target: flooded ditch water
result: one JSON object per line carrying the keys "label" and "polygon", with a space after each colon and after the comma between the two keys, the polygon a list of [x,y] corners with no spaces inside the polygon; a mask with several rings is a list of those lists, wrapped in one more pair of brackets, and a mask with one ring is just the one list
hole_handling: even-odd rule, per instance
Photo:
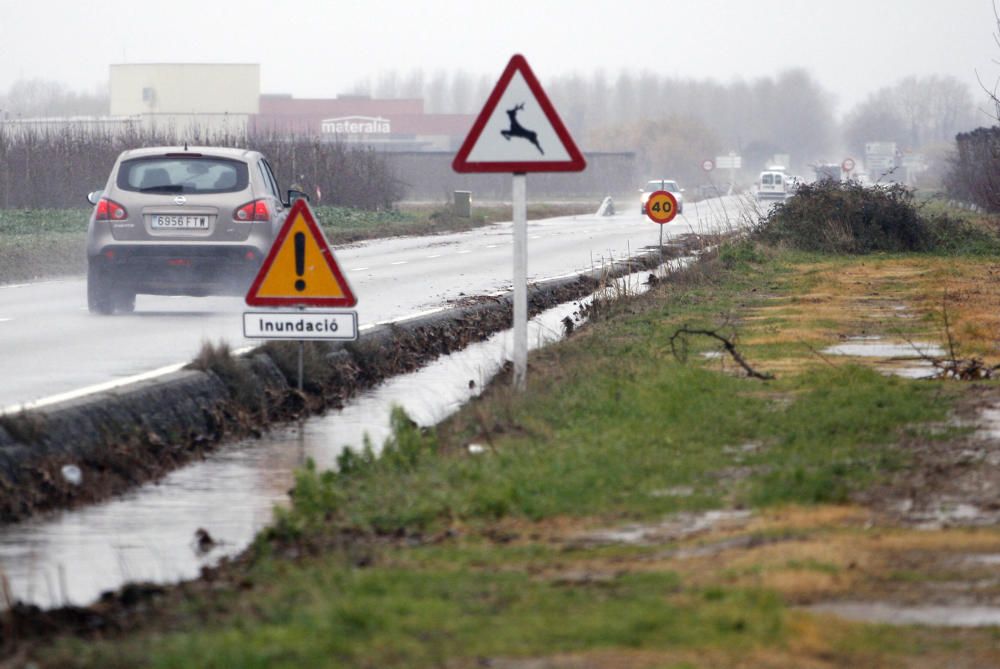
{"label": "flooded ditch water", "polygon": [[[45,607],[89,604],[103,592],[133,581],[174,582],[198,576],[201,568],[242,551],[271,520],[273,506],[287,502],[295,470],[311,457],[320,469],[333,467],[343,447],[361,447],[366,433],[376,448],[388,437],[391,407],[399,405],[420,425],[432,425],[447,417],[480,392],[510,356],[513,336],[509,330],[440,359],[413,373],[395,377],[377,388],[351,399],[342,410],[331,411],[296,425],[277,427],[258,439],[240,441],[221,448],[203,460],[173,472],[157,483],[148,484],[106,503],[46,515],[0,528],[0,569],[8,582],[12,599]],[[581,310],[594,296],[546,310],[528,323],[529,348],[538,348],[564,337],[564,318],[576,320]],[[644,282],[650,271],[621,277],[609,295],[638,294],[648,289]],[[208,532],[215,544],[209,551],[195,539],[199,529]]]}

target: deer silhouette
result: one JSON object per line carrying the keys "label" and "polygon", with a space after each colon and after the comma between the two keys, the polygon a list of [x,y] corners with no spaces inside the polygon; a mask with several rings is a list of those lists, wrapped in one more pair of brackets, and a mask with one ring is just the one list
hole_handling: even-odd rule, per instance
{"label": "deer silhouette", "polygon": [[502,136],[509,141],[511,137],[520,137],[527,140],[538,148],[539,152],[544,155],[544,151],[538,141],[536,132],[524,128],[517,120],[517,112],[524,109],[524,103],[521,103],[506,112],[510,120],[510,129],[501,131]]}

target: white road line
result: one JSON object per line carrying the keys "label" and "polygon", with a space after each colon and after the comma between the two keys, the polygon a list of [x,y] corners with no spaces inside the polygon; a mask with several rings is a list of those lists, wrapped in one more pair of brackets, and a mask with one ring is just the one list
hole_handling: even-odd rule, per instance
{"label": "white road line", "polygon": [[[177,363],[146,372],[81,388],[76,390],[58,394],[37,400],[0,408],[0,415],[12,414],[27,410],[35,409],[64,401],[68,401],[96,393],[115,389],[124,386],[151,379],[178,371],[190,363]],[[247,346],[232,350],[232,355],[238,356],[243,355],[253,350],[255,346]]]}
{"label": "white road line", "polygon": [[352,268],[348,271],[364,271],[370,269],[367,267],[358,267],[354,268]]}
{"label": "white road line", "polygon": [[9,289],[20,288],[25,287],[31,285],[26,283],[22,283],[20,284],[9,284],[0,286],[0,289]]}
{"label": "white road line", "polygon": [[457,252],[458,255],[471,253],[471,250],[462,250]]}
{"label": "white road line", "polygon": [[530,239],[539,239],[542,237],[539,235],[533,235],[528,238]]}
{"label": "white road line", "polygon": [[54,395],[41,399],[10,406],[0,409],[0,415],[16,413],[21,411],[34,409],[60,402],[79,398],[91,394],[114,389],[126,385],[150,379],[177,371],[183,368],[188,363],[179,363],[136,375],[131,376],[85,387],[80,389]]}
{"label": "white road line", "polygon": [[401,265],[408,264],[408,261],[395,261],[397,262],[392,262],[391,265]]}
{"label": "white road line", "polygon": [[439,258],[442,256],[439,254],[435,255],[426,256],[426,259],[434,259]]}
{"label": "white road line", "polygon": [[493,244],[489,245],[487,245],[486,248],[495,248],[499,245]]}
{"label": "white road line", "polygon": [[8,322],[14,319],[10,318],[0,318],[0,322]]}

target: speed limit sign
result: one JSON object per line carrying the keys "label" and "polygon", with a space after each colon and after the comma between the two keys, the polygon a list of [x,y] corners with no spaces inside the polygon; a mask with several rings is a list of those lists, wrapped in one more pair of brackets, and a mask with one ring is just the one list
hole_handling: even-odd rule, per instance
{"label": "speed limit sign", "polygon": [[856,164],[853,158],[848,157],[844,159],[841,166],[843,171],[847,172],[851,172],[855,168]]}
{"label": "speed limit sign", "polygon": [[652,193],[649,198],[646,205],[646,212],[648,217],[654,222],[662,225],[667,223],[674,219],[677,213],[677,201],[674,195],[667,191],[660,190]]}
{"label": "speed limit sign", "polygon": [[705,159],[702,163],[702,168],[704,171],[709,172],[713,170],[715,166],[714,161],[710,159]]}

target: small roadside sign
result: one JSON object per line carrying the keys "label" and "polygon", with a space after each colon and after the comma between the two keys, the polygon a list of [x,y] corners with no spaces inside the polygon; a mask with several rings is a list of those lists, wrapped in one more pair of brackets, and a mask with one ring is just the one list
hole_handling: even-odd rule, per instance
{"label": "small roadside sign", "polygon": [[269,252],[245,297],[246,303],[251,306],[307,306],[354,307],[357,301],[305,199],[298,199],[294,203]]}
{"label": "small roadside sign", "polygon": [[844,159],[841,166],[843,171],[847,172],[851,172],[855,168],[856,164],[853,158],[848,157]]}
{"label": "small roadside sign", "polygon": [[462,173],[493,172],[525,173],[530,172],[568,172],[585,170],[586,162],[552,104],[523,56],[515,53],[503,72],[455,157],[452,164],[455,171]]}
{"label": "small roadside sign", "polygon": [[717,156],[715,160],[715,167],[722,169],[742,169],[742,157],[731,152],[728,156]]}
{"label": "small roadside sign", "polygon": [[674,219],[677,214],[677,201],[674,195],[667,191],[660,190],[652,193],[649,198],[646,204],[646,212],[648,217],[654,222],[661,225],[668,223]]}
{"label": "small roadside sign", "polygon": [[274,340],[281,339],[304,340],[356,340],[358,335],[357,312],[346,312],[288,311],[282,312],[272,311],[270,312],[244,312],[243,317],[244,337],[250,339],[265,339]]}
{"label": "small roadside sign", "polygon": [[702,163],[702,169],[707,172],[712,171],[715,167],[715,162],[710,159],[705,159]]}

